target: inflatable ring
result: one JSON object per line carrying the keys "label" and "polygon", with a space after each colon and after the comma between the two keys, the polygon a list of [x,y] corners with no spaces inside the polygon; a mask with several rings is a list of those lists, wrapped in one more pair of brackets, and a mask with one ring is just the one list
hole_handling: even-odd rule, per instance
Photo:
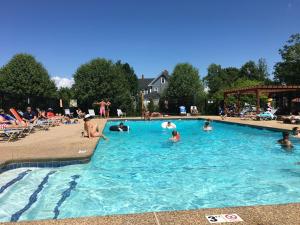
{"label": "inflatable ring", "polygon": [[171,127],[167,127],[168,122],[163,122],[161,125],[162,128],[167,129],[165,128],[170,129],[175,129],[176,127],[177,126],[173,123],[171,123]]}
{"label": "inflatable ring", "polygon": [[[111,131],[115,131],[120,132],[119,126],[117,125],[112,125],[114,126],[110,126],[109,130]],[[129,131],[129,126],[123,126],[123,129],[121,130],[125,131]]]}

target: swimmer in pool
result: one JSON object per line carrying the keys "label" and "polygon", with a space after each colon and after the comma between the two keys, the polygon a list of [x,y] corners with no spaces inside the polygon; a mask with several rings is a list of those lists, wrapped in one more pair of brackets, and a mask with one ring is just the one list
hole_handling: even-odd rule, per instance
{"label": "swimmer in pool", "polygon": [[292,130],[292,136],[296,138],[300,138],[300,131],[298,127],[294,127]]}
{"label": "swimmer in pool", "polygon": [[282,147],[288,149],[294,148],[293,147],[293,146],[290,140],[289,139],[289,133],[287,132],[282,132],[282,134],[283,138],[279,140],[278,141],[279,145],[280,143]]}
{"label": "swimmer in pool", "polygon": [[175,127],[172,123],[168,121],[166,127],[167,128],[175,128]]}
{"label": "swimmer in pool", "polygon": [[170,139],[171,141],[176,142],[180,140],[180,136],[179,132],[178,132],[175,130],[173,130],[172,133],[172,137]]}
{"label": "swimmer in pool", "polygon": [[121,122],[118,126],[119,131],[123,132],[124,130],[124,124]]}
{"label": "swimmer in pool", "polygon": [[206,121],[204,124],[203,130],[206,131],[211,131],[213,129],[212,126],[211,127],[209,121]]}

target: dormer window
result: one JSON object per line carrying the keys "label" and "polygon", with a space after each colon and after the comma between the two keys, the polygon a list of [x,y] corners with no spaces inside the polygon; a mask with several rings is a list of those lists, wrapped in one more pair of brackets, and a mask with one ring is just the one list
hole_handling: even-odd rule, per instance
{"label": "dormer window", "polygon": [[164,84],[165,82],[165,78],[163,77],[161,77],[161,84]]}

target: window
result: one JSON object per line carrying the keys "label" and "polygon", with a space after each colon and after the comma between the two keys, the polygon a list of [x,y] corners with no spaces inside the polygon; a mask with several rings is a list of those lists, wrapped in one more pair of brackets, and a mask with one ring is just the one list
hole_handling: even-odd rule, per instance
{"label": "window", "polygon": [[161,83],[164,84],[165,82],[165,78],[163,77],[161,77]]}
{"label": "window", "polygon": [[154,89],[155,92],[158,92],[158,88],[156,86]]}

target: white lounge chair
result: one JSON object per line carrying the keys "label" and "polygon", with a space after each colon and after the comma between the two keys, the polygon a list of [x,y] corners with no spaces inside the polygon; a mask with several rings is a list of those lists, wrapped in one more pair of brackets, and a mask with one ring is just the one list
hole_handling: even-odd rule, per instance
{"label": "white lounge chair", "polygon": [[121,110],[122,109],[117,109],[117,113],[118,117],[121,117],[125,116],[126,118],[126,113]]}
{"label": "white lounge chair", "polygon": [[68,115],[72,117],[73,115],[73,113],[71,113],[70,109],[64,109],[65,115]]}
{"label": "white lounge chair", "polygon": [[88,114],[94,117],[96,116],[94,109],[88,109]]}
{"label": "white lounge chair", "polygon": [[197,107],[198,106],[191,106],[190,109],[190,113],[193,115],[198,115],[199,113]]}

